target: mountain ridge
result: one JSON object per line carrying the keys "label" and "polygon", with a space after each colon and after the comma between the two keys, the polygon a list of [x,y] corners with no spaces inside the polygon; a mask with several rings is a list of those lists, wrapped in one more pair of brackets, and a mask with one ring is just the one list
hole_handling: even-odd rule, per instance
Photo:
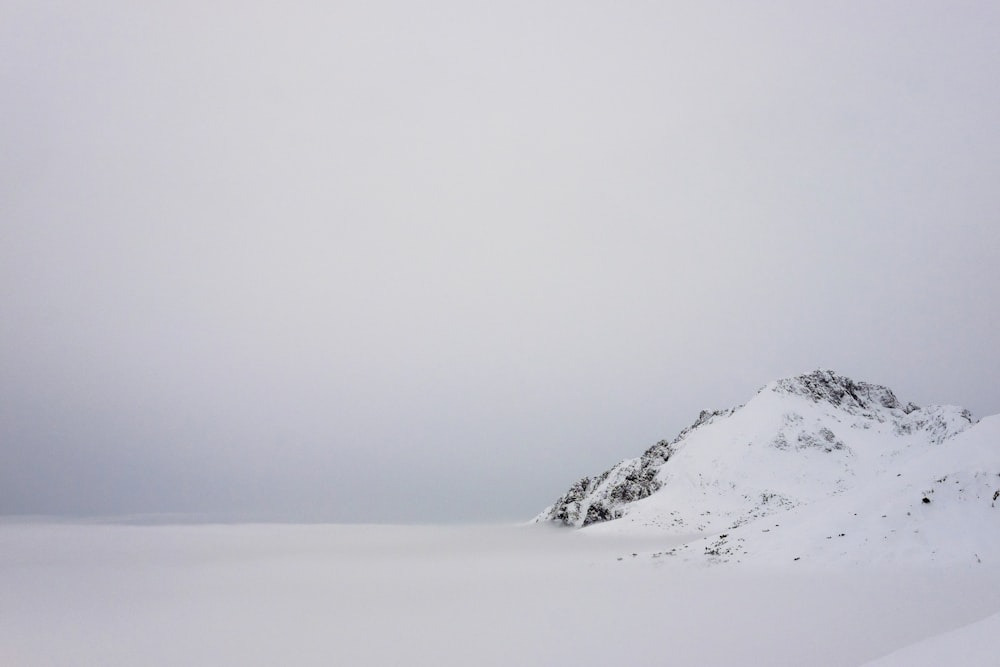
{"label": "mountain ridge", "polygon": [[535,522],[550,522],[600,532],[655,531],[659,533],[701,535],[736,529],[761,518],[833,497],[865,484],[972,427],[977,422],[968,410],[955,406],[920,406],[901,402],[887,386],[854,380],[829,370],[818,370],[803,375],[777,380],[765,385],[745,404],[724,410],[702,411],[694,422],[671,440],[660,440],[636,458],[624,460],[595,476],[582,478],[535,518]]}

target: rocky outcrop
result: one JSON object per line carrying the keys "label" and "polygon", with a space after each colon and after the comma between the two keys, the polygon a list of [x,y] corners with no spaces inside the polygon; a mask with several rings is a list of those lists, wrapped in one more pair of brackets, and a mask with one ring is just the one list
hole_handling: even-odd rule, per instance
{"label": "rocky outcrop", "polygon": [[673,440],[662,440],[653,445],[638,458],[624,461],[595,477],[585,477],[577,482],[551,506],[535,519],[556,521],[564,525],[581,527],[604,521],[620,518],[623,506],[650,496],[663,485],[657,478],[658,471],[671,457],[674,446],[681,442],[691,432],[718,419],[731,415],[737,408],[726,410],[702,410],[695,422],[681,431]]}
{"label": "rocky outcrop", "polygon": [[875,414],[879,408],[898,409],[908,413],[919,408],[911,403],[904,407],[888,387],[864,382],[858,382],[829,370],[818,370],[808,374],[776,381],[772,386],[772,390],[776,392],[804,396],[815,402],[824,402],[851,414]]}

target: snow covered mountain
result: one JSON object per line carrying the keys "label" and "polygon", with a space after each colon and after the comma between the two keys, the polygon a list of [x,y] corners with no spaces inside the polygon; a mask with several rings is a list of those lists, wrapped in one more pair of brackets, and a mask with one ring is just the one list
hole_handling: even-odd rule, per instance
{"label": "snow covered mountain", "polygon": [[[649,533],[713,537],[687,545],[687,550],[723,560],[749,558],[753,554],[827,551],[826,546],[857,555],[866,549],[881,554],[893,539],[888,531],[911,531],[903,548],[912,548],[918,517],[937,516],[941,523],[935,530],[943,540],[947,525],[965,525],[972,514],[958,506],[974,502],[977,510],[991,509],[1000,523],[1000,509],[990,506],[1000,485],[1000,417],[977,424],[968,410],[952,406],[919,407],[901,403],[890,389],[823,370],[767,384],[745,406],[704,413],[673,440],[657,442],[638,458],[625,460],[597,476],[583,478],[536,518],[603,533]],[[849,516],[858,543],[846,549],[847,527],[839,521]],[[885,521],[891,515],[907,519],[898,525]],[[869,517],[863,532],[856,517]],[[787,528],[793,519],[799,523],[798,533]],[[945,512],[940,502],[960,508]],[[985,529],[966,526],[972,535]],[[928,546],[937,553],[941,545]]]}

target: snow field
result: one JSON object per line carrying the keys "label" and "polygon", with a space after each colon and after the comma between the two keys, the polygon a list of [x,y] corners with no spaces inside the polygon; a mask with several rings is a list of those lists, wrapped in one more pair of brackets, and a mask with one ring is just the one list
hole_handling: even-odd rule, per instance
{"label": "snow field", "polygon": [[315,525],[249,525],[147,526],[0,523],[0,664],[29,667],[55,665],[444,665],[803,665],[859,665],[928,638],[960,628],[1000,611],[1000,568],[990,565],[796,569],[789,567],[729,567],[649,555],[677,545],[680,539],[608,537],[549,527],[415,527]]}

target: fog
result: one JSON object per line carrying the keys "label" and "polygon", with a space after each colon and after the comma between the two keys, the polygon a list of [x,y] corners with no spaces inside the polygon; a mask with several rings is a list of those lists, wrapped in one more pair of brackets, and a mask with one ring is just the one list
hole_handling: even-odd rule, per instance
{"label": "fog", "polygon": [[100,526],[72,524],[0,524],[0,631],[6,636],[0,654],[14,665],[70,664],[88,666],[207,664],[272,665],[276,663],[443,666],[658,664],[718,666],[738,664],[854,666],[902,648],[903,660],[891,655],[883,665],[937,664],[925,658],[944,633],[959,628],[960,638],[944,655],[970,665],[989,665],[996,654],[997,591],[1000,577],[996,567],[836,567],[825,571],[790,567],[710,568],[668,558],[652,559],[648,552],[654,543],[613,540],[552,528],[301,525]]}
{"label": "fog", "polygon": [[700,410],[741,404],[767,381],[822,367],[892,387],[903,401],[962,404],[980,416],[1000,412],[996,334],[1000,321],[1000,137],[994,129],[1000,114],[1000,8],[992,3],[689,3],[513,2],[217,3],[3,2],[0,12],[0,513],[77,515],[165,513],[308,521],[448,521],[528,519],[580,476],[598,471],[689,425]]}

